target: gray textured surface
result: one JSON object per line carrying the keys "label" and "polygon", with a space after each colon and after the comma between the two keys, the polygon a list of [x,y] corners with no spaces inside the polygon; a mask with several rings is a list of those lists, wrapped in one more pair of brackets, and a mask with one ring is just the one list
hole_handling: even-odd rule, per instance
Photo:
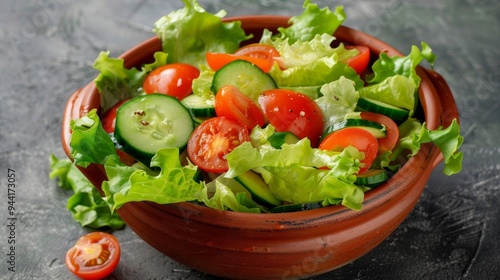
{"label": "gray textured surface", "polygon": [[[378,248],[356,261],[317,279],[500,279],[500,148],[500,72],[499,67],[500,3],[493,0],[437,0],[315,1],[321,5],[344,5],[349,19],[344,24],[378,37],[405,53],[411,45],[427,41],[439,57],[435,69],[444,76],[453,92],[461,114],[465,159],[462,173],[452,177],[442,175],[440,166],[434,172],[416,208],[398,229]],[[155,0],[133,1],[7,0],[0,3],[0,215],[2,226],[0,230],[0,279],[72,279],[64,264],[64,253],[86,230],[75,223],[65,208],[68,193],[58,188],[55,182],[48,179],[50,153],[64,157],[59,138],[62,108],[72,92],[88,83],[97,74],[90,66],[100,50],[109,50],[115,56],[151,36],[151,27],[157,18],[183,5],[178,1],[163,1]],[[111,279],[215,279],[185,267],[160,254],[127,229],[115,232],[124,249],[121,263]],[[231,15],[252,14],[297,14],[303,1],[259,1],[199,0],[203,7],[213,12],[223,8]],[[9,168],[16,171],[16,273],[7,271],[8,236],[7,217],[7,173]]]}

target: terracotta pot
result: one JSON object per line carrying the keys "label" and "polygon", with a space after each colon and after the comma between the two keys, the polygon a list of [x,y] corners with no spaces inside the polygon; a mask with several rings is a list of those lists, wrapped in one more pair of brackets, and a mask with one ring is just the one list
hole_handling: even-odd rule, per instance
{"label": "terracotta pot", "polygon": [[[416,156],[409,160],[399,172],[387,182],[366,194],[362,211],[353,211],[341,206],[335,206],[301,212],[273,214],[255,214],[221,211],[189,203],[166,205],[144,202],[126,204],[118,211],[128,226],[150,245],[176,261],[206,273],[233,279],[284,279],[313,276],[327,272],[344,265],[362,256],[377,246],[392,233],[411,211],[418,200],[432,171],[443,158],[438,149],[433,144],[425,144]],[[453,118],[458,118],[457,108],[449,87],[440,75],[433,71],[419,67],[417,71],[422,79],[419,94],[428,128],[434,129],[441,125],[448,126]],[[69,157],[70,125],[70,120],[84,115],[93,108],[99,108],[99,95],[92,81],[70,97],[64,113],[62,133],[62,145]],[[391,55],[402,55],[398,51],[381,41],[361,32],[342,26],[334,35],[342,42],[369,46],[374,56],[385,50]],[[248,33],[254,33],[258,39],[264,27],[274,31],[277,27],[287,25],[288,18],[279,16],[248,16],[237,18]],[[138,66],[151,59],[154,52],[160,50],[161,46],[157,38],[151,38],[123,54],[127,67]],[[98,189],[106,177],[101,166],[92,165],[82,171]]]}

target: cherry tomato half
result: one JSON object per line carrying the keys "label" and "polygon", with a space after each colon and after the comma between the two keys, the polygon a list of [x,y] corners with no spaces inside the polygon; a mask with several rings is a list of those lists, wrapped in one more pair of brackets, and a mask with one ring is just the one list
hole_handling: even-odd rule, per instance
{"label": "cherry tomato half", "polygon": [[363,160],[361,160],[362,165],[359,170],[357,174],[361,174],[370,168],[370,166],[376,157],[378,149],[378,142],[376,138],[369,132],[363,129],[357,128],[345,128],[329,134],[320,144],[318,148],[325,150],[340,150],[349,146],[353,146],[361,152],[363,152],[365,156]]}
{"label": "cherry tomato half", "polygon": [[119,107],[128,100],[128,99],[119,102],[107,111],[105,115],[102,117],[101,121],[104,129],[107,133],[111,133],[115,131],[116,116],[116,112]]}
{"label": "cherry tomato half", "polygon": [[346,46],[346,49],[355,49],[359,51],[359,53],[357,56],[347,59],[345,63],[354,69],[358,75],[359,75],[365,71],[368,66],[370,59],[370,50],[368,47],[364,46]]}
{"label": "cherry tomato half", "polygon": [[235,60],[245,60],[251,62],[257,66],[266,73],[270,70],[274,63],[276,58],[280,56],[279,52],[272,46],[270,45],[256,43],[254,44],[246,45],[237,50],[234,54],[214,53],[208,52],[206,55],[207,62],[211,69],[217,71],[225,65]]}
{"label": "cherry tomato half", "polygon": [[92,232],[80,238],[73,247],[68,250],[65,259],[66,264],[69,270],[78,277],[85,279],[101,279],[111,274],[119,263],[121,251],[118,241],[113,235],[102,232]]}
{"label": "cherry tomato half", "polygon": [[245,60],[250,62],[258,67],[262,70],[267,73],[270,69],[272,67],[272,63],[264,59],[247,56],[231,54],[207,52],[206,57],[207,62],[211,69],[215,71],[219,70],[221,68],[227,64],[233,61],[238,60]]}
{"label": "cherry tomato half", "polygon": [[360,115],[362,119],[376,122],[381,124],[385,126],[386,130],[386,137],[378,139],[379,144],[378,153],[379,154],[392,150],[396,145],[399,139],[399,129],[396,123],[390,118],[384,115],[376,113],[370,112],[362,112]]}
{"label": "cherry tomato half", "polygon": [[197,68],[191,65],[182,63],[172,63],[156,68],[147,75],[143,83],[143,89],[147,94],[156,93],[161,93],[169,95],[181,100],[192,92],[192,80],[199,76],[200,72]]}
{"label": "cherry tomato half", "polygon": [[279,132],[287,131],[292,133],[301,139],[306,137],[310,139],[312,147],[316,147],[323,130],[323,120],[321,110],[313,100],[305,95],[292,90],[284,89],[273,89],[265,92],[259,96],[258,101],[264,113],[268,120],[275,128]]}
{"label": "cherry tomato half", "polygon": [[190,138],[187,145],[188,158],[201,169],[208,172],[218,173],[222,173],[228,170],[228,164],[225,157],[235,148],[241,144],[250,140],[248,131],[244,125],[235,121],[222,117],[214,117],[203,122],[195,129]]}
{"label": "cherry tomato half", "polygon": [[273,46],[265,44],[256,43],[252,44],[246,45],[236,51],[234,55],[241,55],[249,57],[263,59],[268,61],[268,70],[263,72],[268,72],[276,60],[280,55],[278,51]]}
{"label": "cherry tomato half", "polygon": [[265,119],[262,111],[255,102],[232,85],[226,85],[219,90],[215,96],[215,109],[217,116],[226,118],[237,121],[245,125],[249,131],[257,125],[261,127],[265,124]]}
{"label": "cherry tomato half", "polygon": [[269,60],[273,60],[281,55],[279,53],[273,46],[265,44],[255,43],[253,44],[246,45],[238,49],[235,53],[237,55],[242,55],[259,58]]}

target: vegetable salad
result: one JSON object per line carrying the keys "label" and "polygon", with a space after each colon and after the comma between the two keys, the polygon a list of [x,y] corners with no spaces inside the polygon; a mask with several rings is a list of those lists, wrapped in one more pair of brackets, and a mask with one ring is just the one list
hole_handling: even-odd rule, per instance
{"label": "vegetable salad", "polygon": [[[153,30],[162,42],[162,51],[154,53],[154,61],[139,68],[125,69],[122,59],[109,57],[109,52],[100,52],[93,67],[100,72],[95,83],[101,95],[101,111],[93,110],[86,116],[71,122],[72,136],[70,145],[75,164],[84,167],[92,163],[103,164],[109,180],[103,182],[104,199],[113,211],[131,201],[149,201],[163,204],[190,201],[216,209],[258,213],[267,212],[295,211],[287,205],[300,205],[299,210],[341,204],[352,209],[361,209],[365,192],[389,179],[405,162],[408,157],[417,153],[422,143],[432,142],[439,147],[445,157],[444,174],[451,175],[460,171],[462,154],[458,149],[463,140],[457,120],[445,129],[429,130],[418,118],[418,91],[420,80],[415,69],[423,59],[433,64],[436,57],[425,42],[420,49],[414,45],[407,57],[390,57],[384,53],[374,60],[365,46],[348,46],[331,36],[346,18],[342,7],[331,10],[306,1],[302,14],[292,17],[288,27],[279,28],[275,34],[265,29],[257,43],[245,46],[245,41],[257,35],[246,35],[239,22],[221,22],[226,13],[209,14],[194,0],[184,0],[185,7],[160,18],[155,24]],[[124,164],[116,150],[120,148],[138,160],[132,165]],[[168,82],[164,83],[166,72],[170,73]]]}

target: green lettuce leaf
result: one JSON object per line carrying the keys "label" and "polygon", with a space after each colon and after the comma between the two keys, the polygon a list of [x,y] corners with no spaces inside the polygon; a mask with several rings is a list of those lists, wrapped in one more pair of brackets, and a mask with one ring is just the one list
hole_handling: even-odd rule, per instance
{"label": "green lettuce leaf", "polygon": [[[370,168],[377,169],[383,169],[390,170],[393,172],[397,172],[401,166],[400,161],[394,161],[392,157],[393,156],[393,152],[391,151],[387,151],[383,153],[378,155],[376,159],[372,162],[372,164]],[[407,158],[406,158],[402,161],[406,161]]]}
{"label": "green lettuce leaf", "polygon": [[136,68],[125,68],[123,59],[119,58],[113,58],[109,57],[109,51],[105,52],[101,52],[95,61],[93,67],[100,72],[94,82],[100,94],[100,100],[101,110],[105,112],[119,102],[123,100],[137,96],[142,93],[141,89],[143,81],[147,73],[167,63],[167,54],[162,52],[158,52],[154,54],[155,61],[149,64],[145,64],[140,70]]}
{"label": "green lettuce leaf", "polygon": [[203,66],[202,65],[201,69],[200,74],[197,78],[192,81],[192,86],[193,94],[198,95],[205,98],[207,100],[213,100],[215,92],[214,94],[212,91],[212,84],[213,78],[215,74],[215,71],[207,67]]}
{"label": "green lettuce leaf", "polygon": [[115,146],[111,138],[103,128],[96,109],[93,109],[84,117],[77,119],[71,120],[70,125],[72,132],[72,136],[70,141],[71,155],[74,161],[74,163],[85,168],[91,163],[103,164],[107,161],[109,157],[118,157]]}
{"label": "green lettuce leaf", "polygon": [[118,214],[111,212],[107,204],[103,199],[98,191],[92,184],[69,159],[58,159],[55,155],[51,155],[50,160],[51,171],[48,178],[53,179],[57,178],[59,187],[72,191],[73,193],[69,198],[67,202],[67,209],[71,212],[73,219],[83,226],[98,229],[108,227],[112,229],[121,229],[125,224]]}
{"label": "green lettuce leaf", "polygon": [[320,34],[322,35],[317,35],[308,41],[297,41],[291,44],[289,38],[281,39],[268,40],[261,42],[264,43],[273,45],[280,54],[280,58],[277,58],[281,67],[286,68],[297,67],[312,63],[321,58],[326,57],[330,57],[334,54],[337,54],[338,60],[341,61],[345,61],[350,57],[357,55],[358,51],[354,49],[348,51],[342,43],[337,48],[332,48],[331,45],[335,39],[332,35],[326,34]]}
{"label": "green lettuce leaf", "polygon": [[287,38],[273,38],[266,36],[261,39],[261,43],[270,44],[274,46],[280,54],[280,59],[279,64],[274,64],[269,73],[280,88],[290,88],[295,89],[302,93],[304,88],[307,90],[303,93],[314,99],[318,96],[319,90],[323,85],[336,80],[343,76],[355,81],[356,88],[362,88],[363,82],[353,69],[344,63],[346,59],[357,54],[357,50],[346,50],[343,44],[335,48],[330,46],[335,37],[327,34],[313,36],[309,41],[296,41],[293,43]]}
{"label": "green lettuce leaf", "polygon": [[[279,149],[274,149],[267,140],[267,136],[273,132],[272,126],[270,124],[266,129],[253,128],[251,135],[252,142],[246,142],[235,148],[227,157],[229,169],[225,176],[231,178],[235,177],[249,170],[253,170],[261,174],[273,193],[280,199],[292,203],[301,203],[320,200],[325,200],[332,199],[354,209],[360,209],[363,196],[359,199],[358,186],[354,185],[355,175],[359,170],[360,161],[364,154],[351,147],[347,148],[340,152],[334,151],[328,151],[311,148],[309,140],[305,138],[294,144],[285,144]],[[319,168],[327,166],[331,170],[324,170]]]}
{"label": "green lettuce leaf", "polygon": [[329,171],[321,170],[316,168],[296,165],[282,167],[262,167],[255,170],[261,174],[265,181],[270,187],[271,191],[281,200],[293,203],[304,203],[321,200],[332,199],[340,202],[347,207],[358,210],[361,209],[361,205],[364,197],[363,190],[359,187],[350,182],[332,176]]}
{"label": "green lettuce leaf", "polygon": [[409,156],[414,156],[420,149],[420,145],[424,143],[434,143],[440,150],[444,158],[444,166],[443,173],[446,175],[452,175],[460,172],[462,165],[463,153],[459,149],[464,139],[460,134],[460,126],[455,118],[447,128],[441,127],[435,130],[430,130],[426,128],[425,123],[421,124],[418,120],[411,118],[400,125],[400,140],[390,156],[391,160],[395,161],[407,151],[410,152]]}
{"label": "green lettuce leaf", "polygon": [[167,62],[168,54],[164,52],[160,51],[153,53],[154,59],[153,63],[145,64],[141,67],[142,71],[147,73],[152,71],[158,68],[167,64]]}
{"label": "green lettuce leaf", "polygon": [[[309,140],[306,137],[295,144],[283,144],[280,149],[266,148],[267,144],[262,149],[254,148],[250,142],[246,142],[238,146],[230,153],[226,157],[228,161],[229,169],[225,176],[233,178],[249,170],[264,166],[276,166],[280,167],[298,165],[313,167],[321,167],[326,166],[331,168],[336,165],[336,157],[341,156],[339,152],[319,150],[311,148]],[[362,159],[362,153],[352,157],[352,161],[353,169],[359,169],[359,164],[356,160]]]}
{"label": "green lettuce leaf", "polygon": [[342,120],[349,114],[353,112],[356,108],[359,97],[359,92],[355,88],[355,82],[342,76],[339,80],[323,85],[321,88],[322,97],[315,100],[323,113],[324,127],[326,128],[333,124]]}
{"label": "green lettuce leaf", "polygon": [[421,79],[416,72],[416,68],[424,59],[429,62],[432,67],[436,58],[428,44],[422,41],[422,51],[416,46],[412,46],[411,53],[403,57],[396,56],[390,57],[384,52],[380,53],[379,57],[372,66],[373,74],[367,75],[366,80],[369,85],[360,90],[360,96],[370,98],[390,104],[394,106],[406,109],[410,111],[410,117],[412,117],[418,102],[418,95],[417,90],[420,84]]}
{"label": "green lettuce leaf", "polygon": [[285,27],[278,28],[280,38],[288,38],[290,43],[294,43],[296,41],[308,41],[315,37],[318,34],[333,34],[337,28],[341,25],[346,18],[346,16],[342,6],[336,7],[335,11],[332,11],[327,7],[320,9],[317,4],[310,3],[310,1],[306,0],[303,5],[304,9],[302,14],[290,18],[289,22],[290,26],[285,28]]}
{"label": "green lettuce leaf", "polygon": [[[204,103],[209,107],[214,107],[215,97],[215,93],[212,92],[212,84],[213,78],[215,74],[215,71],[204,65],[201,65],[200,70],[200,75],[192,81],[192,89],[193,93],[192,94],[200,97],[198,102]],[[180,101],[187,107],[191,106],[189,104],[185,104],[185,100]]]}
{"label": "green lettuce leaf", "polygon": [[395,76],[388,77],[382,82],[364,87],[359,91],[360,97],[366,97],[387,103],[400,108],[406,109],[410,111],[410,116],[412,116],[416,108],[418,102],[417,93],[416,95],[417,86],[413,80],[401,75],[393,75]]}
{"label": "green lettuce leaf", "polygon": [[161,170],[158,175],[152,175],[144,170],[126,166],[116,161],[112,158],[106,162],[105,167],[106,173],[111,180],[103,182],[102,188],[106,195],[108,203],[112,204],[112,210],[120,207],[127,202],[136,201],[152,201],[161,204],[165,204],[189,201],[195,200],[195,194],[204,188],[204,184],[196,182],[194,178],[197,172],[197,167],[191,163],[185,166],[181,165],[179,155],[178,149],[173,148],[171,149],[162,149],[158,151],[151,161],[151,167],[157,167]]}
{"label": "green lettuce leaf", "polygon": [[183,0],[185,7],[160,18],[154,25],[154,31],[162,42],[163,51],[169,54],[168,59],[168,63],[177,62],[181,62],[190,64],[198,68],[202,64],[206,64],[205,56],[207,52],[211,52],[232,53],[238,49],[241,42],[252,37],[247,36],[241,26],[241,22],[236,21],[225,23],[220,20],[225,16],[225,11],[221,11],[215,15],[207,12],[194,0]]}
{"label": "green lettuce leaf", "polygon": [[226,210],[230,210],[238,212],[257,213],[261,213],[265,211],[263,207],[257,204],[252,200],[250,195],[247,190],[236,181],[231,179],[220,176],[220,177],[208,183],[206,187],[199,192],[195,194],[197,200],[214,209]]}
{"label": "green lettuce leaf", "polygon": [[149,201],[161,204],[167,204],[180,202],[193,201],[203,202],[208,207],[221,210],[231,210],[241,212],[259,213],[263,211],[261,206],[252,201],[247,192],[242,186],[237,188],[238,183],[233,180],[225,180],[217,179],[206,185],[204,182],[197,182],[193,179],[197,173],[197,167],[190,163],[185,166],[180,164],[178,149],[162,149],[154,156],[151,163],[153,167],[157,167],[161,170],[157,172],[135,166],[125,166],[111,158],[105,165],[106,172],[110,180],[103,182],[102,188],[106,195],[106,201],[113,210],[120,208],[124,203],[135,201]]}
{"label": "green lettuce leaf", "polygon": [[276,63],[269,72],[279,87],[304,87],[317,86],[319,88],[325,84],[329,83],[338,79],[343,76],[355,82],[356,88],[362,87],[363,83],[361,79],[352,68],[343,63],[339,62],[338,58],[338,54],[334,53],[332,56],[320,58],[311,63],[282,70],[280,68]]}
{"label": "green lettuce leaf", "polygon": [[417,65],[424,59],[429,62],[432,67],[437,57],[432,52],[432,50],[428,44],[421,41],[422,48],[421,52],[417,46],[412,46],[411,53],[404,57],[395,56],[390,58],[385,52],[380,53],[379,59],[375,61],[372,67],[373,73],[371,76],[367,77],[367,82],[370,84],[375,84],[383,81],[392,76],[399,75],[406,77],[414,81],[416,88],[420,85],[421,78],[417,75],[416,70]]}
{"label": "green lettuce leaf", "polygon": [[135,68],[128,69],[124,67],[124,60],[122,59],[109,57],[109,51],[105,52],[101,52],[95,61],[93,67],[100,72],[100,73],[94,81],[101,95],[101,99],[100,103],[101,107],[104,112],[111,108],[115,104],[122,100],[138,95],[139,93],[138,89],[142,86],[142,81],[144,78],[144,73]]}

